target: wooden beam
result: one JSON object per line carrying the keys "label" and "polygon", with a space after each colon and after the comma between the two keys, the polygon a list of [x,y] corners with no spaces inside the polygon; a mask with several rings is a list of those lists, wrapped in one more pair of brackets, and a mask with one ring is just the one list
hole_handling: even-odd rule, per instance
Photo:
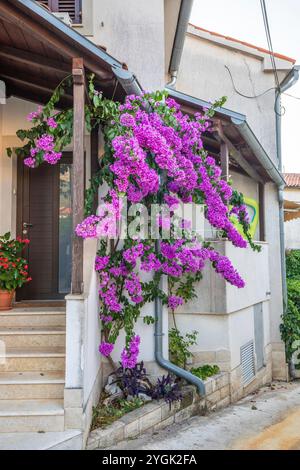
{"label": "wooden beam", "polygon": [[[62,55],[63,54],[70,58],[78,57],[78,50],[76,46],[69,45],[65,36],[63,37],[59,37],[57,33],[50,31],[43,23],[38,21],[33,17],[28,16],[5,0],[0,0],[0,17],[17,27],[21,28],[23,31],[27,31],[38,40]],[[93,60],[85,54],[84,61],[84,65],[101,78],[104,79],[109,79],[113,77],[113,74],[110,70],[99,67],[99,60]],[[59,34],[63,36],[63,32]],[[78,47],[82,50],[82,47]]]}
{"label": "wooden beam", "polygon": [[71,62],[70,65],[66,63],[42,56],[38,54],[7,46],[1,45],[0,53],[0,57],[7,59],[12,60],[16,63],[21,63],[23,66],[24,64],[35,67],[46,69],[46,70],[58,73],[71,73]]}
{"label": "wooden beam", "polygon": [[72,294],[81,294],[83,291],[83,240],[75,234],[75,230],[78,224],[81,223],[84,217],[84,187],[85,183],[84,178],[85,173],[84,156],[84,141],[85,119],[85,113],[84,109],[85,103],[85,80],[83,59],[79,58],[74,58],[72,67],[73,79],[74,121],[73,119],[73,170],[72,193],[73,201],[72,205],[73,211],[73,232],[72,255]]}
{"label": "wooden beam", "polygon": [[[59,80],[55,83],[50,81],[39,78],[38,75],[31,75],[24,73],[20,73],[15,70],[7,68],[2,72],[1,70],[0,75],[1,79],[5,81],[7,80],[11,82],[26,86],[27,87],[34,88],[35,90],[39,90],[43,92],[53,93],[53,92],[59,83]],[[65,95],[71,97],[71,96],[72,95]]]}
{"label": "wooden beam", "polygon": [[[14,96],[24,100],[34,102],[34,103],[43,105],[47,103],[52,96],[52,92],[42,92],[39,90],[33,89],[26,86],[17,86],[12,83],[8,83],[7,88],[7,97]],[[59,102],[56,106],[58,110],[72,107],[73,103],[73,100],[66,96],[62,96]]]}
{"label": "wooden beam", "polygon": [[220,157],[222,173],[222,179],[224,179],[226,181],[230,180],[229,179],[229,152],[227,143],[223,142],[221,142],[220,149]]}
{"label": "wooden beam", "polygon": [[247,174],[257,182],[264,183],[263,178],[253,168],[250,164],[241,153],[232,143],[223,132],[222,125],[220,121],[219,122],[215,121],[216,126],[215,127],[215,132],[216,136],[221,142],[226,144],[230,153],[235,160],[244,170]]}

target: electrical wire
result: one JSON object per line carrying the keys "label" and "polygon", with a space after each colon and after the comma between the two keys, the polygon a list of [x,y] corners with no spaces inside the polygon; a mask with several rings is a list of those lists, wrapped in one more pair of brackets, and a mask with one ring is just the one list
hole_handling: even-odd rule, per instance
{"label": "electrical wire", "polygon": [[293,98],[297,100],[300,100],[300,97],[294,95],[284,92],[283,94],[289,97]]}
{"label": "electrical wire", "polygon": [[278,76],[274,54],[271,36],[268,17],[265,1],[266,0],[260,0],[264,24],[266,35],[271,62],[274,74],[275,80],[278,90],[280,90],[280,84]]}
{"label": "electrical wire", "polygon": [[[271,87],[260,93],[256,95],[247,95],[238,90],[235,84],[235,82],[231,71],[227,65],[224,65],[225,69],[227,70],[229,75],[231,79],[232,85],[235,92],[239,95],[247,99],[255,99],[265,95],[266,94],[271,91],[276,90],[277,90],[277,87]],[[292,98],[293,98],[297,100],[300,100],[300,97],[293,95],[289,93],[284,92],[281,94]]]}
{"label": "electrical wire", "polygon": [[277,115],[283,116],[286,111],[285,107],[280,104],[281,110],[279,114],[276,106],[281,94],[288,96],[295,99],[300,100],[300,97],[298,97],[288,93],[281,93],[281,88],[277,70],[276,65],[273,47],[271,36],[269,23],[267,10],[265,0],[260,0],[261,7],[263,18],[264,25],[270,58],[275,80],[276,85],[275,87],[271,87],[260,93],[256,95],[247,95],[238,90],[235,84],[231,71],[227,65],[224,66],[229,73],[234,91],[239,95],[247,99],[256,99],[263,96],[269,92],[274,90],[278,92],[275,100],[274,110]]}
{"label": "electrical wire", "polygon": [[277,87],[272,87],[256,95],[247,95],[239,91],[236,87],[231,71],[227,65],[225,65],[225,68],[228,72],[230,76],[233,88],[236,93],[241,96],[248,99],[255,99],[260,97],[268,93],[269,92],[277,89]]}

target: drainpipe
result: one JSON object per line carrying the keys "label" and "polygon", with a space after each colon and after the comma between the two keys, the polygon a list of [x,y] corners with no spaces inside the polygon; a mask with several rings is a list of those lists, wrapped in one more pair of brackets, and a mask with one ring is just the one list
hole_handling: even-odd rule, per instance
{"label": "drainpipe", "polygon": [[[177,366],[172,363],[168,360],[163,357],[163,311],[161,299],[157,297],[155,299],[155,358],[158,364],[165,369],[179,377],[183,379],[196,386],[198,391],[201,396],[205,396],[205,385],[203,381],[188,371]],[[156,253],[159,253],[160,249],[160,245],[159,241],[156,241]]]}
{"label": "drainpipe", "polygon": [[165,85],[169,87],[174,87],[177,80],[177,76],[182,55],[185,38],[186,33],[188,26],[192,8],[193,4],[193,0],[182,0],[181,3],[179,15],[176,30],[170,62],[169,71],[171,78],[171,80]]}
{"label": "drainpipe", "polygon": [[[276,140],[278,164],[278,168],[281,173],[283,169],[282,160],[282,152],[281,129],[281,94],[294,85],[299,80],[299,66],[294,66],[280,85],[279,89],[276,90],[275,110],[276,116]],[[280,241],[281,259],[282,284],[283,306],[283,312],[286,313],[287,305],[287,292],[286,271],[285,248],[284,225],[284,183],[278,187],[279,213]]]}

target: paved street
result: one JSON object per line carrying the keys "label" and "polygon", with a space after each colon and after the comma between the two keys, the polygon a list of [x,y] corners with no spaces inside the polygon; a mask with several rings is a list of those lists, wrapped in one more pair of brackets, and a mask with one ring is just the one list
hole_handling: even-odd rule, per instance
{"label": "paved street", "polygon": [[247,449],[300,450],[300,381],[287,384],[276,382],[269,386],[231,406],[217,412],[211,413],[206,416],[196,416],[183,423],[171,426],[153,435],[148,433],[139,438],[122,443],[114,447],[114,449],[136,449],[159,450],[197,449],[201,450],[208,449],[218,450],[225,449]]}

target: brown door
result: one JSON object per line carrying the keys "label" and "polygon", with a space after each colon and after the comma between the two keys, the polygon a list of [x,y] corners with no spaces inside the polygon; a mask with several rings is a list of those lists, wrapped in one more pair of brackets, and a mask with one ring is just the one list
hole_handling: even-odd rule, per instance
{"label": "brown door", "polygon": [[71,174],[72,154],[65,153],[59,164],[52,166],[46,163],[35,169],[30,169],[24,166],[20,161],[18,165],[18,194],[17,227],[18,234],[24,238],[29,238],[30,242],[24,256],[28,259],[29,273],[32,281],[17,291],[17,300],[43,300],[60,299],[70,292],[71,274],[71,239],[72,235],[71,192]]}

